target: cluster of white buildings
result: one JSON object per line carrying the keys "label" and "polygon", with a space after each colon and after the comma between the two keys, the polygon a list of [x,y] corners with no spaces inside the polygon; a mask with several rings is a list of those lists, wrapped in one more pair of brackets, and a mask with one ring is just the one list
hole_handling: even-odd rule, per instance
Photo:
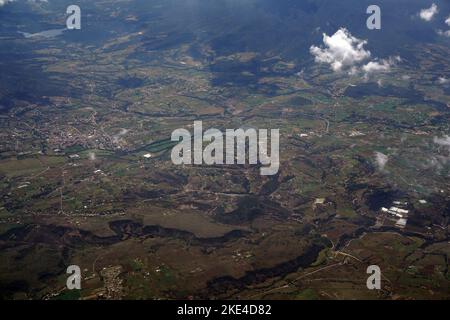
{"label": "cluster of white buildings", "polygon": [[[393,206],[389,208],[390,209],[384,207],[380,210],[383,212],[389,214],[393,217],[398,219],[395,225],[400,228],[405,228],[407,223],[407,219],[409,212],[409,210],[400,208],[395,206]],[[408,203],[403,203],[396,201],[393,203],[396,205],[402,205],[406,206],[407,204]]]}
{"label": "cluster of white buildings", "polygon": [[388,213],[392,215],[397,217],[402,218],[408,214],[409,212],[409,210],[407,210],[395,207],[391,207],[390,209],[383,207],[381,210],[386,213]]}

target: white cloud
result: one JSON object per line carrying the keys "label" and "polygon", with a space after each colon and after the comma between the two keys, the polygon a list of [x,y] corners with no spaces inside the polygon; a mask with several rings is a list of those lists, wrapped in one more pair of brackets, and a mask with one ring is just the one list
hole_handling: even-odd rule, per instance
{"label": "white cloud", "polygon": [[398,56],[394,57],[390,57],[389,59],[384,59],[377,61],[377,60],[369,62],[362,67],[362,70],[367,74],[375,72],[389,72],[392,66],[394,66],[396,62],[400,62],[401,58]]}
{"label": "white cloud", "polygon": [[450,30],[445,31],[441,30],[437,30],[437,33],[442,36],[450,37]]}
{"label": "white cloud", "polygon": [[1,7],[8,3],[14,1],[12,0],[0,0],[0,7]]}
{"label": "white cloud", "polygon": [[450,147],[450,136],[446,135],[442,138],[434,137],[434,143],[443,146]]}
{"label": "white cloud", "polygon": [[128,133],[130,131],[127,129],[122,128],[120,131],[120,132],[113,136],[113,142],[116,144],[120,143],[122,139],[122,137]]}
{"label": "white cloud", "polygon": [[382,88],[383,86],[383,80],[381,79],[380,78],[377,82],[378,87]]}
{"label": "white cloud", "polygon": [[427,21],[431,21],[433,18],[438,12],[439,11],[437,5],[433,3],[431,7],[427,9],[423,9],[421,10],[419,15],[422,20]]}
{"label": "white cloud", "polygon": [[436,156],[431,156],[426,165],[427,168],[433,168],[439,172],[440,171],[444,169],[444,167],[450,164],[450,157],[445,156],[435,155]]}
{"label": "white cloud", "polygon": [[[437,33],[442,36],[450,37],[450,30],[444,31],[439,29],[438,31],[437,29]],[[445,22],[449,27],[450,25],[450,15],[445,21]]]}
{"label": "white cloud", "polygon": [[364,49],[364,45],[368,42],[352,36],[348,30],[344,28],[340,28],[334,35],[330,36],[324,33],[323,36],[323,42],[326,48],[322,48],[315,46],[311,46],[310,49],[311,54],[315,57],[315,61],[319,63],[328,63],[334,71],[339,71],[350,68],[356,64],[369,58],[371,55],[370,51]]}
{"label": "white cloud", "polygon": [[333,71],[337,72],[344,71],[351,75],[356,75],[361,72],[363,72],[365,77],[372,73],[383,72],[389,72],[392,66],[401,61],[399,56],[386,59],[375,59],[364,64],[371,56],[371,52],[363,47],[367,44],[367,41],[356,38],[345,28],[340,28],[334,35],[330,36],[324,33],[323,36],[324,47],[310,46],[310,53],[314,56],[317,63],[322,63],[329,64]]}
{"label": "white cloud", "polygon": [[[432,155],[429,160],[427,166],[428,167],[434,168],[439,171],[443,170],[446,166],[450,165],[450,155],[440,154],[438,155]],[[446,149],[450,152],[450,136],[445,134],[442,138],[434,137],[434,143],[445,148]]]}
{"label": "white cloud", "polygon": [[388,61],[384,60],[380,62],[376,61],[371,61],[362,67],[364,71],[368,73],[373,72],[380,72],[389,71],[390,69],[390,65]]}
{"label": "white cloud", "polygon": [[384,169],[389,159],[387,155],[384,154],[379,152],[375,152],[375,161],[380,171],[384,171]]}
{"label": "white cloud", "polygon": [[439,77],[438,79],[438,83],[441,84],[445,84],[449,82],[449,80],[447,78],[443,77]]}
{"label": "white cloud", "polygon": [[94,161],[96,160],[96,153],[92,152],[91,152],[88,154],[89,160]]}

